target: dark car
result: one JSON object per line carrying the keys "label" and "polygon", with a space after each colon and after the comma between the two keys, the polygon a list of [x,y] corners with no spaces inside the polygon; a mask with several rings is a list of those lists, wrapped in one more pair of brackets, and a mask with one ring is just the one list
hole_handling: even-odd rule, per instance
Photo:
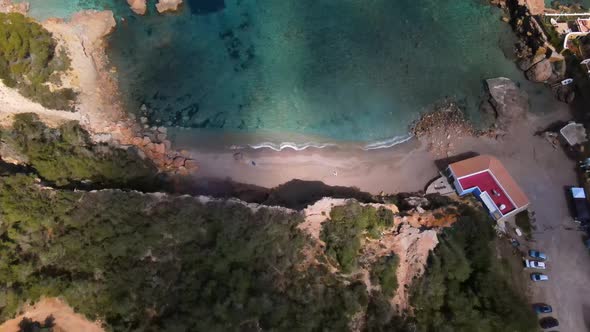
{"label": "dark car", "polygon": [[551,328],[559,326],[559,324],[558,320],[552,317],[546,317],[539,320],[539,322],[540,326],[544,329]]}
{"label": "dark car", "polygon": [[574,213],[573,217],[575,221],[582,223],[586,223],[590,222],[590,210],[588,206],[588,202],[584,188],[578,187],[571,187],[570,192],[571,198],[573,202],[573,213]]}
{"label": "dark car", "polygon": [[546,260],[547,258],[546,254],[543,253],[539,251],[535,250],[529,250],[529,256],[533,258],[535,258],[542,261]]}
{"label": "dark car", "polygon": [[536,303],[538,304],[534,304],[533,307],[536,313],[541,314],[551,313],[552,312],[552,308],[551,306],[544,303]]}

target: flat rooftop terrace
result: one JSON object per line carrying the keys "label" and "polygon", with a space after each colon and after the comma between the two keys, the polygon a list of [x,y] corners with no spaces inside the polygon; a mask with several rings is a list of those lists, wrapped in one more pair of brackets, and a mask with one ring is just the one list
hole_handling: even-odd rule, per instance
{"label": "flat rooftop terrace", "polygon": [[[464,190],[466,190],[478,187],[481,192],[487,192],[487,193],[500,211],[504,215],[514,210],[515,208],[509,197],[492,174],[488,171],[485,171],[464,177],[458,180]],[[505,209],[499,209],[503,204]]]}

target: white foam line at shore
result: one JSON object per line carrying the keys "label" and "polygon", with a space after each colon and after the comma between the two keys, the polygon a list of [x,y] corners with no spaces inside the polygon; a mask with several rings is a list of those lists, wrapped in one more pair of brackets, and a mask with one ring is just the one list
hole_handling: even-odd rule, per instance
{"label": "white foam line at shore", "polygon": [[333,146],[337,144],[327,143],[303,143],[299,144],[291,142],[286,142],[278,144],[273,143],[269,142],[264,142],[262,143],[249,145],[250,148],[255,149],[269,148],[275,151],[281,151],[284,149],[292,149],[296,151],[301,151],[310,148],[315,148],[320,149]]}
{"label": "white foam line at shore", "polygon": [[412,138],[413,138],[413,135],[407,134],[409,135],[400,136],[396,136],[392,138],[384,140],[378,141],[368,144],[363,147],[363,150],[373,150],[378,149],[389,148],[394,146],[408,141]]}
{"label": "white foam line at shore", "polygon": [[[315,143],[311,142],[307,143],[301,143],[285,142],[278,144],[270,142],[264,142],[257,144],[250,144],[249,147],[256,150],[261,149],[270,149],[276,151],[281,151],[285,149],[291,149],[297,151],[302,151],[309,148],[324,149],[322,148],[337,146],[337,144],[331,143]],[[373,150],[393,147],[394,146],[406,142],[411,139],[414,135],[406,135],[402,136],[397,136],[388,139],[370,143],[362,147],[363,150]],[[234,147],[231,149],[239,149],[242,147]]]}

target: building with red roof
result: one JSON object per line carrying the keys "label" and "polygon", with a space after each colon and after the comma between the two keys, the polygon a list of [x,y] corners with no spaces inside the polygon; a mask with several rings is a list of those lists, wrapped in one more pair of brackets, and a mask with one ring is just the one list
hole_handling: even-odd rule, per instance
{"label": "building with red roof", "polygon": [[527,197],[499,160],[489,155],[482,155],[450,164],[448,167],[448,174],[450,181],[454,185],[455,189],[460,196],[472,194],[478,198],[487,209],[494,220],[504,220],[507,218],[527,209],[530,203]]}

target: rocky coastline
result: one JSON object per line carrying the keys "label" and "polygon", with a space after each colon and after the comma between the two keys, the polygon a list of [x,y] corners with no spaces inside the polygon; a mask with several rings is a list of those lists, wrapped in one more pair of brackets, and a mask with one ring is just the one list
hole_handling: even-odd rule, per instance
{"label": "rocky coastline", "polygon": [[[170,142],[166,138],[166,127],[149,127],[128,116],[121,104],[115,69],[109,69],[110,65],[106,52],[106,38],[117,28],[113,12],[88,10],[75,13],[69,21],[58,19],[49,19],[41,23],[43,27],[53,34],[59,46],[64,48],[71,59],[72,69],[63,75],[63,83],[79,93],[75,113],[79,116],[81,125],[91,134],[95,141],[125,148],[135,146],[140,151],[140,155],[152,160],[160,171],[178,174],[185,174],[198,168],[196,162],[178,151],[172,150]],[[14,5],[9,0],[4,0],[0,5],[0,11],[22,13],[23,6]],[[71,120],[72,116],[69,112],[53,111],[57,118],[62,113],[64,113],[62,122]],[[10,121],[3,121],[4,125]]]}

